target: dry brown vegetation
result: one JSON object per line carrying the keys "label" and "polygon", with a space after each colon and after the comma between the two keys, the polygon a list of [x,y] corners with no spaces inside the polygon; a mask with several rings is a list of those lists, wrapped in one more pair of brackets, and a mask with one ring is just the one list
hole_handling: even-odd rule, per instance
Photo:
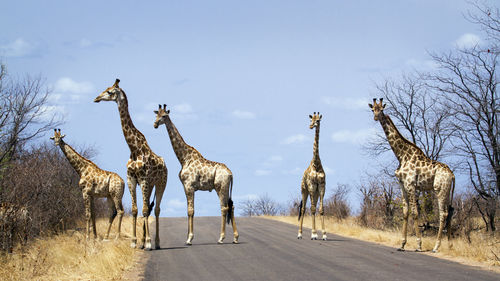
{"label": "dry brown vegetation", "polygon": [[[471,265],[480,266],[500,272],[500,236],[497,231],[493,234],[479,231],[477,231],[470,234],[471,243],[464,238],[460,237],[451,239],[453,246],[451,248],[445,238],[438,253],[430,253],[435,243],[435,235],[423,237],[423,249],[427,254]],[[339,235],[377,243],[396,248],[400,247],[401,235],[399,229],[391,230],[380,230],[362,226],[358,222],[358,218],[350,217],[345,220],[339,220],[331,218],[326,219],[327,232]],[[292,224],[298,226],[297,216],[263,216],[266,218],[280,221]],[[416,248],[416,238],[410,236],[406,248],[409,250]],[[306,215],[304,225],[306,226],[311,225],[311,217]]]}
{"label": "dry brown vegetation", "polygon": [[[121,280],[124,272],[132,267],[135,261],[141,252],[130,247],[130,241],[126,236],[131,236],[132,228],[131,217],[124,217],[122,228],[122,238],[105,242],[100,239],[86,239],[83,227],[77,231],[72,230],[48,237],[40,238],[33,241],[26,247],[21,247],[14,249],[13,253],[0,256],[0,280]],[[107,224],[107,219],[99,219],[97,223],[98,234],[104,234]],[[113,240],[117,231],[115,223],[114,223],[110,236]]]}

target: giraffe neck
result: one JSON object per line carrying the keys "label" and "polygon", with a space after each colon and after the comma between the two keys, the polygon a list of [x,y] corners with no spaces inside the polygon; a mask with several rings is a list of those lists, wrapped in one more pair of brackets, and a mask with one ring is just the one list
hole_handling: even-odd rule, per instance
{"label": "giraffe neck", "polygon": [[315,136],[315,137],[313,149],[313,158],[311,162],[311,164],[317,168],[321,167],[321,161],[319,155],[319,135],[320,129],[319,124],[317,127],[316,125]]}
{"label": "giraffe neck", "polygon": [[82,174],[89,165],[92,165],[90,161],[79,154],[69,145],[65,143],[62,139],[59,146],[71,165],[81,177]]}
{"label": "giraffe neck", "polygon": [[165,123],[173,149],[178,159],[182,166],[184,166],[184,164],[188,159],[187,155],[188,156],[191,152],[190,146],[186,144],[182,137],[175,126],[171,120],[169,116],[166,116],[166,121]]}
{"label": "giraffe neck", "polygon": [[140,154],[144,153],[143,145],[145,146],[145,150],[149,150],[149,147],[145,138],[143,134],[136,128],[131,119],[128,109],[128,101],[124,91],[121,95],[117,102],[119,111],[123,134],[131,152],[131,158],[134,159]]}
{"label": "giraffe neck", "polygon": [[380,122],[389,143],[395,155],[400,163],[407,155],[406,159],[408,159],[415,147],[408,140],[404,138],[398,130],[389,116],[382,113],[381,115]]}

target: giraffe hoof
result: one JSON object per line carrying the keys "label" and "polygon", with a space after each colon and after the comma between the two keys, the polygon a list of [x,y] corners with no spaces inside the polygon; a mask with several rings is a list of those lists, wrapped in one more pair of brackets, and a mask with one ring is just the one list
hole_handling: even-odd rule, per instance
{"label": "giraffe hoof", "polygon": [[432,252],[433,253],[437,253],[439,251],[437,249],[433,249]]}
{"label": "giraffe hoof", "polygon": [[311,240],[317,240],[318,239],[318,235],[316,233],[311,235]]}
{"label": "giraffe hoof", "polygon": [[297,239],[302,239],[302,235],[300,232],[297,237]]}
{"label": "giraffe hoof", "polygon": [[404,251],[406,250],[403,248],[398,248],[397,251],[405,252]]}
{"label": "giraffe hoof", "polygon": [[192,246],[192,242],[188,240],[188,241],[185,242],[185,244],[190,246],[191,244]]}
{"label": "giraffe hoof", "polygon": [[238,240],[236,239],[234,239],[232,243],[235,244],[239,244]]}
{"label": "giraffe hoof", "polygon": [[223,244],[223,240],[219,239],[217,243],[219,244]]}
{"label": "giraffe hoof", "polygon": [[131,248],[136,248],[136,242],[132,242],[130,245]]}
{"label": "giraffe hoof", "polygon": [[422,249],[418,248],[414,250],[416,251],[414,252],[422,252]]}
{"label": "giraffe hoof", "polygon": [[325,235],[323,235],[322,240],[327,241],[327,236]]}

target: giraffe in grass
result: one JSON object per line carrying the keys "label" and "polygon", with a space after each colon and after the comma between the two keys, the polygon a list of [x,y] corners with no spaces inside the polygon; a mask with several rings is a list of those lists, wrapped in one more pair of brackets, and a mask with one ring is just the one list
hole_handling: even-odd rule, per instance
{"label": "giraffe in grass", "polygon": [[122,199],[124,191],[124,181],[118,174],[100,169],[96,164],[80,155],[69,145],[65,143],[63,139],[66,135],[61,135],[61,130],[54,129],[54,136],[50,138],[53,140],[55,145],[59,147],[68,160],[71,165],[80,176],[79,185],[82,191],[84,201],[87,226],[87,239],[90,235],[90,228],[92,223],[93,237],[97,237],[96,229],[94,203],[94,198],[107,198],[108,205],[111,211],[108,228],[104,240],[108,240],[112,223],[118,214],[118,232],[116,239],[120,237],[121,223],[124,212],[122,204]]}
{"label": "giraffe in grass", "polygon": [[302,229],[306,203],[309,195],[311,198],[312,234],[311,235],[311,240],[317,240],[318,236],[316,226],[315,218],[317,201],[320,200],[319,211],[321,217],[322,237],[323,241],[327,239],[324,220],[324,213],[323,202],[326,182],[324,169],[323,169],[319,155],[319,140],[320,124],[322,117],[319,112],[317,114],[315,111],[313,115],[309,115],[310,121],[310,129],[316,128],[313,150],[313,158],[310,164],[304,173],[301,184],[301,189],[302,199],[299,208],[299,217],[300,222],[299,224],[298,239],[302,239]]}
{"label": "giraffe in grass", "polygon": [[[160,249],[159,226],[160,205],[167,181],[167,168],[162,157],[157,156],[150,148],[144,136],[134,125],[130,117],[128,109],[128,102],[126,94],[119,86],[120,79],[116,79],[115,83],[95,98],[94,102],[107,101],[112,101],[117,102],[123,133],[130,150],[130,158],[127,163],[127,182],[132,198],[133,236],[131,246],[135,248],[137,243],[136,232],[137,216],[138,212],[136,194],[136,185],[140,185],[142,192],[143,203],[142,214],[144,218],[143,223],[143,229],[142,246],[149,250],[152,248],[148,220],[156,197],[155,218],[156,225],[155,248]],[[155,195],[150,205],[149,201],[153,190],[155,186]]]}
{"label": "giraffe in grass", "polygon": [[447,165],[430,159],[414,144],[403,137],[394,124],[389,116],[383,113],[385,106],[381,97],[379,104],[375,98],[369,106],[373,112],[375,121],[379,121],[384,131],[388,141],[394,153],[400,164],[395,174],[399,182],[403,197],[403,214],[402,245],[398,250],[403,251],[407,240],[407,228],[409,213],[409,206],[411,209],[417,240],[417,252],[422,250],[421,232],[419,225],[418,194],[422,191],[429,190],[435,193],[438,201],[439,215],[439,228],[435,245],[432,251],[437,252],[440,246],[442,237],[443,230],[446,225],[447,231],[448,241],[450,241],[451,231],[451,219],[453,212],[452,203],[455,184],[455,178],[453,173]]}
{"label": "giraffe in grass", "polygon": [[215,189],[220,200],[221,212],[221,231],[218,243],[223,243],[225,236],[225,224],[232,222],[233,234],[234,236],[233,243],[238,243],[239,236],[234,218],[234,206],[231,198],[233,179],[233,175],[229,168],[224,164],[207,160],[194,148],[185,143],[182,137],[169,117],[170,110],[166,110],[166,104],[162,108],[160,104],[158,110],[153,112],[157,115],[154,124],[154,128],[158,128],[161,124],[165,124],[170,138],[173,149],[182,167],[179,177],[183,184],[187,200],[188,210],[188,232],[186,244],[191,246],[194,235],[193,228],[194,206],[194,193],[198,190],[206,190],[211,191]]}

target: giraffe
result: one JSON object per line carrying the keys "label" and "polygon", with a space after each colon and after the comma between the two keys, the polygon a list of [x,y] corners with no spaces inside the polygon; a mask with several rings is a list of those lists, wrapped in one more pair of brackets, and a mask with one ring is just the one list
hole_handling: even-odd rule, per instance
{"label": "giraffe", "polygon": [[108,240],[111,227],[116,216],[118,215],[118,232],[116,239],[120,237],[121,223],[124,212],[122,204],[122,200],[124,189],[124,181],[118,174],[100,169],[96,164],[80,155],[69,145],[65,143],[63,139],[66,135],[61,135],[61,130],[54,129],[54,136],[50,138],[54,140],[54,144],[59,147],[68,160],[71,165],[80,176],[79,185],[82,191],[84,201],[87,226],[87,239],[90,235],[90,226],[92,222],[93,235],[95,239],[97,237],[95,219],[94,198],[106,198],[111,211],[109,219],[109,223],[104,240]]}
{"label": "giraffe", "polygon": [[420,191],[429,190],[435,193],[438,201],[439,215],[439,228],[435,245],[432,251],[437,252],[441,244],[443,229],[447,227],[447,233],[449,244],[451,233],[451,219],[453,212],[452,204],[455,185],[455,176],[451,170],[447,165],[431,159],[426,156],[421,149],[414,144],[403,137],[394,124],[390,117],[383,112],[385,105],[382,97],[379,103],[373,98],[373,104],[368,104],[374,114],[374,120],[379,121],[385,133],[390,146],[399,162],[399,166],[395,172],[397,178],[403,195],[403,215],[402,240],[401,246],[398,250],[403,251],[407,240],[407,228],[410,206],[417,239],[417,247],[416,251],[422,251],[421,231],[419,225],[418,195]]}
{"label": "giraffe", "polygon": [[[155,218],[156,226],[155,249],[160,249],[159,226],[160,205],[167,181],[167,168],[162,157],[157,156],[150,148],[144,136],[134,125],[130,117],[128,109],[128,101],[125,93],[119,86],[120,79],[116,79],[115,83],[95,98],[94,102],[107,101],[113,101],[117,103],[120,117],[123,134],[130,150],[130,158],[127,163],[127,183],[132,199],[133,231],[133,235],[131,247],[135,248],[137,241],[136,235],[137,215],[138,214],[136,194],[136,187],[138,183],[141,187],[143,202],[142,214],[144,218],[143,221],[143,229],[142,246],[147,250],[152,250],[148,219],[156,197]],[[150,205],[149,201],[154,186],[155,188],[155,195]]]}
{"label": "giraffe", "polygon": [[298,235],[297,239],[302,239],[302,228],[308,194],[311,198],[312,233],[311,236],[311,240],[317,240],[318,236],[316,228],[315,216],[318,197],[320,198],[319,212],[321,216],[322,239],[327,241],[327,237],[325,227],[324,218],[323,197],[324,199],[326,181],[325,177],[325,173],[323,169],[319,155],[319,142],[320,122],[323,116],[318,113],[314,112],[313,115],[309,115],[310,120],[310,129],[316,128],[315,133],[315,137],[313,149],[313,157],[310,164],[303,174],[301,185],[302,200],[299,206],[299,219],[300,221]]}
{"label": "giraffe", "polygon": [[191,245],[194,237],[193,228],[194,206],[194,193],[198,190],[205,190],[211,191],[215,189],[220,200],[221,212],[221,231],[218,243],[222,244],[225,237],[225,224],[232,222],[233,234],[234,236],[233,243],[237,244],[239,236],[234,217],[234,206],[231,198],[233,179],[233,175],[229,168],[224,164],[207,160],[194,148],[186,143],[169,117],[170,110],[166,110],[166,104],[162,108],[159,104],[159,109],[155,111],[156,119],[154,123],[154,128],[158,128],[161,124],[165,124],[170,138],[173,149],[182,167],[179,177],[184,187],[185,194],[187,199],[188,215],[188,232],[186,244]]}

